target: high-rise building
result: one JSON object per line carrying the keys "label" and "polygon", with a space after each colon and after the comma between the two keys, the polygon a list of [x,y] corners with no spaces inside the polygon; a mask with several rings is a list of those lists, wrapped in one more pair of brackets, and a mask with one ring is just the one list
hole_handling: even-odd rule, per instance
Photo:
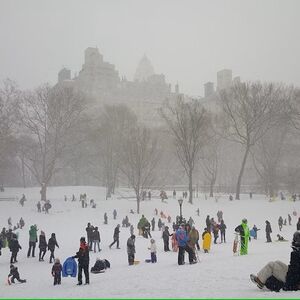
{"label": "high-rise building", "polygon": [[217,90],[219,91],[224,89],[228,89],[232,84],[232,70],[228,69],[225,69],[218,72],[217,73]]}
{"label": "high-rise building", "polygon": [[214,83],[212,82],[208,82],[204,84],[204,97],[208,97],[212,95],[215,91],[214,90]]}

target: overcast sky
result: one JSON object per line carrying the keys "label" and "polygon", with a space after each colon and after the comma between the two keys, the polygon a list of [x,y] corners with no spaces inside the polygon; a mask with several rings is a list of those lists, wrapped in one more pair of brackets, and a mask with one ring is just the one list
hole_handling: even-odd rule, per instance
{"label": "overcast sky", "polygon": [[114,64],[120,75],[132,80],[138,62],[145,53],[152,62],[155,72],[165,74],[167,81],[174,84],[178,81],[182,92],[193,95],[203,95],[203,83],[210,81],[216,82],[216,71],[227,67],[233,70],[233,76],[241,76],[242,80],[278,81],[300,85],[300,1],[282,0],[234,0],[218,1],[160,0],[156,1],[130,0],[85,1],[65,0],[6,0],[0,0],[0,79],[8,77],[16,80],[21,88],[31,88],[45,82],[56,83],[58,71],[64,66],[69,68],[74,72],[78,72],[82,66],[84,51],[89,46],[98,47],[105,60]]}

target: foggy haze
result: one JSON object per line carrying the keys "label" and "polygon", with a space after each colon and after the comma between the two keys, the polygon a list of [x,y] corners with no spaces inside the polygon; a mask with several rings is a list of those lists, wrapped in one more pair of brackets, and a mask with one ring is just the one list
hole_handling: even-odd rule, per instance
{"label": "foggy haze", "polygon": [[165,75],[167,81],[173,85],[179,82],[181,92],[192,95],[203,95],[203,84],[208,81],[216,82],[216,72],[227,67],[233,70],[233,76],[241,76],[242,80],[278,81],[300,85],[300,62],[299,58],[300,48],[299,35],[300,21],[299,17],[300,5],[299,1],[132,1],[6,1],[0,0],[0,80],[9,77],[17,82],[21,88],[33,88],[44,82],[56,83],[58,71],[64,66],[72,70],[72,76],[81,69],[83,61],[83,51],[88,47],[98,47],[105,60],[115,65],[120,75],[132,80],[138,63],[145,53],[151,61],[156,73]]}

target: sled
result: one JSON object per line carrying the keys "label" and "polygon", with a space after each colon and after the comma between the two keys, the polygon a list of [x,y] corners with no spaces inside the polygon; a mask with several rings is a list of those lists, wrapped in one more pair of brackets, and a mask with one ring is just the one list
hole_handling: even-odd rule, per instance
{"label": "sled", "polygon": [[139,260],[134,260],[134,265],[137,265],[141,262]]}
{"label": "sled", "polygon": [[239,246],[238,248],[239,244],[239,235],[240,237],[239,233],[235,233],[235,238],[233,244],[233,254],[239,254],[239,248],[238,250]]}
{"label": "sled", "polygon": [[92,271],[90,272],[94,274],[105,273],[105,270],[101,270],[99,271]]}

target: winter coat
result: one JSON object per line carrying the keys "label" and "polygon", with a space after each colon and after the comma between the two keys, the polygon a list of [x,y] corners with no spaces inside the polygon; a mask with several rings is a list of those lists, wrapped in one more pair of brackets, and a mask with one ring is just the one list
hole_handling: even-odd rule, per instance
{"label": "winter coat", "polygon": [[91,268],[91,272],[95,272],[96,273],[104,270],[108,268],[110,268],[110,264],[108,260],[105,259],[103,260],[98,259],[95,263],[93,267]]}
{"label": "winter coat", "polygon": [[227,227],[226,226],[224,222],[222,220],[219,226],[220,231],[223,233],[224,233]]}
{"label": "winter coat", "polygon": [[59,249],[59,246],[58,245],[55,237],[51,237],[48,242],[48,248],[50,251],[54,251],[55,250],[55,246],[57,246]]}
{"label": "winter coat", "polygon": [[78,258],[78,261],[79,265],[84,266],[88,265],[89,263],[89,249],[88,245],[84,242],[80,244],[80,246],[79,250],[73,258]]}
{"label": "winter coat", "polygon": [[206,226],[208,230],[210,230],[211,222],[208,216],[207,215],[206,222]]}
{"label": "winter coat", "polygon": [[40,235],[39,238],[39,247],[41,251],[46,251],[47,249],[47,245],[48,247],[46,240],[45,235]]}
{"label": "winter coat", "polygon": [[169,241],[169,237],[173,235],[169,233],[168,229],[165,229],[163,232],[162,236],[163,240],[168,242]]}
{"label": "winter coat", "polygon": [[101,241],[100,236],[100,234],[98,230],[94,230],[91,236],[91,239],[94,241],[99,241],[100,242]]}
{"label": "winter coat", "polygon": [[17,278],[19,277],[18,267],[17,269],[17,267],[13,267],[11,268],[10,269],[10,274],[9,272],[8,277],[13,276]]}
{"label": "winter coat", "polygon": [[176,232],[176,239],[178,243],[179,248],[180,247],[184,247],[186,246],[188,241],[188,237],[186,231],[183,229],[179,228]]}
{"label": "winter coat", "polygon": [[29,241],[32,242],[37,242],[37,227],[34,225],[33,224],[30,228],[29,233]]}
{"label": "winter coat", "polygon": [[52,272],[51,272],[53,276],[56,275],[61,274],[62,270],[62,265],[59,263],[54,263],[53,267],[52,268]]}
{"label": "winter coat", "polygon": [[93,231],[94,230],[93,226],[89,226],[85,228],[87,229],[86,230],[88,239],[90,239],[92,237]]}
{"label": "winter coat", "polygon": [[114,233],[113,237],[114,239],[118,239],[119,237],[119,235],[120,231],[118,226],[114,229]]}
{"label": "winter coat", "polygon": [[10,242],[9,247],[11,252],[14,253],[18,252],[21,248],[22,250],[22,248],[19,243],[17,239],[15,238],[13,238]]}
{"label": "winter coat", "polygon": [[267,222],[266,225],[266,230],[265,228],[266,233],[272,233],[272,231],[271,226],[269,222]]}
{"label": "winter coat", "polygon": [[156,253],[157,251],[156,243],[151,243],[149,249],[150,247],[150,252],[152,253]]}
{"label": "winter coat", "polygon": [[290,261],[290,263],[288,267],[288,271],[286,276],[286,280],[284,288],[286,290],[299,290],[300,278],[300,251],[299,249],[291,252]]}
{"label": "winter coat", "polygon": [[194,245],[195,247],[195,245],[199,239],[199,234],[198,230],[194,229],[192,229],[189,233],[189,239],[193,247]]}
{"label": "winter coat", "polygon": [[68,257],[63,264],[62,272],[62,276],[65,277],[69,276],[74,277],[76,277],[77,273],[77,264],[74,258],[72,257]]}
{"label": "winter coat", "polygon": [[203,247],[202,245],[203,250],[210,250],[211,244],[211,235],[208,231],[204,231],[204,233],[202,235],[203,243]]}
{"label": "winter coat", "polygon": [[135,252],[135,240],[130,237],[129,239],[128,237],[127,244],[127,251],[128,255],[133,255]]}
{"label": "winter coat", "polygon": [[297,231],[300,230],[300,220],[298,220],[296,227],[297,225]]}

